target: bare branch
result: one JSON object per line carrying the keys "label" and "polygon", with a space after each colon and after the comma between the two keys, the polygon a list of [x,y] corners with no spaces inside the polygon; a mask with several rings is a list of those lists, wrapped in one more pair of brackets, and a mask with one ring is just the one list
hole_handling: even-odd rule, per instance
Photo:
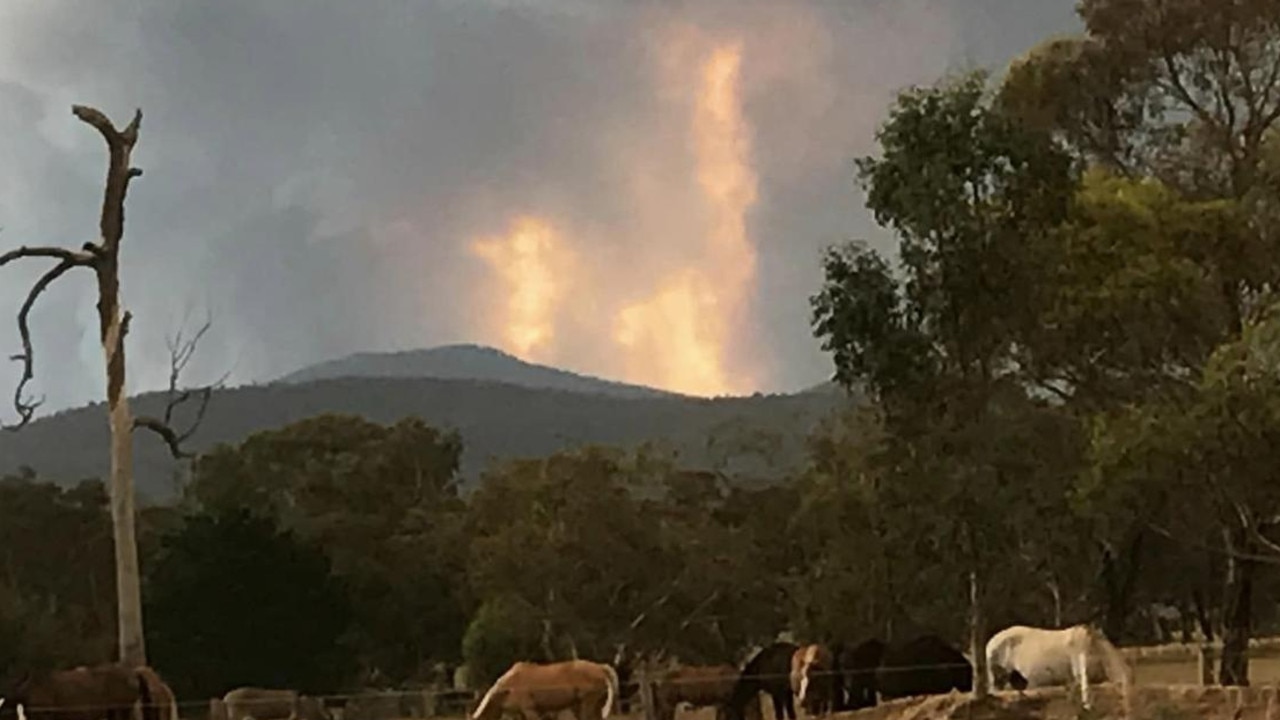
{"label": "bare branch", "polygon": [[[25,397],[26,386],[34,379],[35,358],[29,323],[29,316],[37,300],[52,283],[68,271],[84,264],[74,257],[64,257],[59,264],[49,270],[34,283],[20,309],[16,319],[23,351],[9,359],[22,363],[23,369],[20,379],[13,396],[13,403],[19,417],[17,424],[1,425],[5,430],[16,431],[28,424],[43,401]],[[39,257],[39,255],[15,255],[12,257]],[[6,257],[13,254],[7,252]]]}
{"label": "bare branch", "polygon": [[114,125],[106,115],[98,109],[81,105],[73,105],[72,112],[79,119],[97,129],[107,142],[110,148],[114,150],[118,146],[123,149],[131,149],[136,142],[142,115],[141,110],[137,109],[134,116],[128,126],[123,130],[117,130]]}
{"label": "bare branch", "polygon": [[8,425],[0,423],[0,428],[13,431],[20,429],[29,423],[43,399],[36,400],[25,397],[26,386],[34,379],[34,355],[29,326],[29,315],[39,297],[53,281],[73,268],[93,266],[96,257],[88,252],[79,252],[66,248],[51,246],[22,246],[0,254],[0,267],[24,259],[54,259],[60,262],[40,277],[32,287],[18,314],[17,322],[23,350],[10,358],[23,364],[23,371],[13,397],[13,404],[18,416],[18,423]]}
{"label": "bare branch", "polygon": [[1265,536],[1256,525],[1250,528],[1250,532],[1255,541],[1256,541],[1266,549],[1280,557],[1280,545]]}
{"label": "bare branch", "polygon": [[175,459],[186,459],[192,457],[192,453],[182,450],[182,439],[169,427],[156,418],[144,416],[134,417],[133,425],[134,429],[144,428],[152,431],[161,437],[168,447],[171,454]]}
{"label": "bare branch", "polygon": [[[1182,537],[1157,524],[1148,522],[1147,527],[1164,538],[1171,540],[1186,547],[1202,550],[1222,556],[1243,560],[1253,561],[1269,565],[1280,565],[1280,555],[1266,555],[1236,551],[1228,548],[1214,546],[1207,543]],[[1270,540],[1264,544],[1273,545]]]}
{"label": "bare branch", "polygon": [[73,105],[72,112],[77,118],[98,130],[108,146],[109,158],[100,223],[100,249],[102,254],[114,263],[118,258],[118,249],[123,236],[124,220],[124,207],[130,181],[142,174],[141,170],[130,166],[132,150],[137,140],[142,115],[140,109],[135,111],[134,119],[122,130],[118,130],[104,113],[92,107]]}
{"label": "bare branch", "polygon": [[0,267],[17,260],[27,258],[42,258],[55,259],[65,263],[88,266],[94,262],[94,256],[88,252],[78,252],[66,248],[46,246],[42,247],[22,246],[16,249],[0,254]]}
{"label": "bare branch", "polygon": [[[141,416],[135,418],[133,424],[135,430],[140,428],[152,431],[164,441],[174,459],[185,459],[194,456],[182,447],[195,433],[202,423],[214,391],[224,386],[229,374],[225,374],[213,383],[195,388],[180,388],[180,382],[187,365],[195,354],[200,342],[212,326],[212,319],[210,316],[191,338],[185,340],[181,330],[167,341],[170,357],[170,367],[165,407],[161,418]],[[174,414],[179,407],[194,401],[196,405],[194,416],[186,428],[180,431],[174,428]]]}
{"label": "bare branch", "polygon": [[683,631],[688,629],[697,615],[703,610],[719,598],[720,592],[718,589],[713,591],[710,595],[698,604],[686,617],[680,624],[679,629]]}

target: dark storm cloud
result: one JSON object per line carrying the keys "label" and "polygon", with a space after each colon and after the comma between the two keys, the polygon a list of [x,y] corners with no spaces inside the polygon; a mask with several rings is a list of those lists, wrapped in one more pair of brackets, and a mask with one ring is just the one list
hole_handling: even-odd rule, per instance
{"label": "dark storm cloud", "polygon": [[[123,123],[136,105],[146,113],[135,161],[147,172],[134,186],[128,206],[125,299],[135,314],[133,388],[159,385],[165,375],[164,335],[211,310],[216,323],[194,371],[205,378],[234,367],[236,381],[266,380],[309,362],[353,351],[425,346],[474,338],[474,313],[465,302],[485,273],[464,247],[477,234],[501,233],[512,213],[540,212],[589,231],[592,252],[642,253],[618,148],[639,147],[659,172],[675,171],[663,148],[681,147],[684,118],[673,118],[655,102],[654,34],[674,17],[747,41],[743,89],[761,190],[750,227],[761,256],[756,305],[759,352],[773,358],[770,389],[810,385],[828,372],[807,328],[807,297],[817,282],[816,254],[823,245],[872,231],[850,176],[852,156],[871,150],[871,134],[895,88],[929,79],[956,62],[1000,63],[1049,32],[1072,29],[1071,0],[771,0],[767,2],[623,2],[480,0],[461,2],[194,0],[43,0],[6,5],[0,21],[0,243],[81,242],[95,232],[104,154],[99,137],[70,117],[71,102],[95,104]],[[97,398],[102,379],[87,277],[51,290],[36,318],[41,391],[55,408]],[[26,265],[0,274],[0,308],[15,307],[38,268]],[[581,347],[582,366],[604,362],[601,349]],[[5,319],[0,344],[6,356],[17,344]]]}

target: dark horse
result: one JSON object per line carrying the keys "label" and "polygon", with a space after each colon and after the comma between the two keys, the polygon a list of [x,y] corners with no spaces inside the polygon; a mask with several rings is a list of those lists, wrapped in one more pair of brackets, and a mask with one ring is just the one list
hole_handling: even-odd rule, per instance
{"label": "dark horse", "polygon": [[744,720],[746,708],[749,702],[758,702],[758,693],[764,692],[770,695],[773,704],[775,720],[795,720],[796,716],[790,678],[792,656],[799,649],[797,645],[789,642],[775,642],[761,649],[743,666],[726,707],[728,720]]}
{"label": "dark horse", "polygon": [[954,690],[968,692],[972,690],[972,666],[962,652],[935,635],[922,635],[906,643],[892,644],[885,648],[879,668],[876,673],[876,685],[882,699],[889,699],[923,695],[944,694]]}
{"label": "dark horse", "polygon": [[876,690],[876,671],[880,664],[885,650],[885,644],[877,639],[870,639],[854,646],[838,644],[832,649],[835,662],[836,679],[840,686],[835,693],[837,711],[847,711],[876,706],[877,701]]}
{"label": "dark horse", "polygon": [[159,720],[161,710],[153,699],[147,676],[142,673],[119,664],[105,664],[24,677],[6,696],[4,704],[0,706],[0,719],[16,718],[19,704],[29,720],[132,720],[135,706],[141,705],[143,720]]}

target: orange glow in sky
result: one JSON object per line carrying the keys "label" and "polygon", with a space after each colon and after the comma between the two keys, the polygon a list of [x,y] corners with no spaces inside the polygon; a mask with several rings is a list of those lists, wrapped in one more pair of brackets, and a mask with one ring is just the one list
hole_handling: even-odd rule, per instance
{"label": "orange glow in sky", "polygon": [[613,337],[623,349],[628,380],[696,395],[712,395],[750,392],[754,378],[732,374],[727,367],[727,346],[743,313],[743,305],[755,275],[756,255],[746,231],[746,212],[756,199],[756,179],[749,162],[748,131],[741,111],[740,84],[741,46],[736,44],[716,47],[701,67],[692,127],[698,183],[705,196],[711,222],[702,239],[706,244],[702,262],[662,278],[654,295],[619,311]]}
{"label": "orange glow in sky", "polygon": [[[698,42],[661,45],[661,64],[669,70],[666,80],[675,91],[689,145],[664,144],[662,152],[688,153],[688,187],[667,187],[668,197],[695,195],[697,203],[665,231],[612,259],[586,250],[592,241],[546,218],[527,214],[516,219],[507,236],[474,241],[471,250],[486,262],[495,282],[487,292],[505,299],[486,319],[491,333],[504,349],[528,360],[549,362],[574,370],[694,395],[747,394],[756,389],[759,378],[741,369],[748,364],[730,356],[732,344],[742,328],[756,275],[756,251],[747,231],[747,213],[757,198],[757,179],[750,158],[750,132],[742,110],[741,82],[742,44],[710,44],[694,33],[676,38]],[[669,220],[670,206],[630,197],[641,220],[661,212]],[[643,165],[635,165],[645,187],[662,187],[662,180],[644,174]]]}
{"label": "orange glow in sky", "polygon": [[555,313],[564,293],[560,276],[568,271],[570,262],[569,251],[545,220],[530,215],[515,218],[506,237],[480,239],[471,244],[472,251],[486,262],[500,277],[508,296],[502,319],[502,337],[506,348],[523,358],[538,360],[555,340]]}

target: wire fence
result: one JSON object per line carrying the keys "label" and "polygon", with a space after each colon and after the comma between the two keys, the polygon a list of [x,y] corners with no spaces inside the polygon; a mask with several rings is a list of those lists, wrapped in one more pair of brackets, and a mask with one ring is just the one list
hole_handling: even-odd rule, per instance
{"label": "wire fence", "polygon": [[[311,694],[301,693],[297,697],[315,699],[327,715],[337,720],[334,710],[340,711],[341,720],[385,720],[389,718],[423,718],[464,715],[475,706],[488,689],[455,689],[435,687],[404,690],[371,690],[347,693]],[[174,701],[179,718],[203,717],[219,704],[236,706],[234,717],[230,713],[225,720],[272,720],[288,718],[299,720],[325,720],[324,716],[312,718],[295,700],[279,697],[250,698],[225,703],[223,698]],[[790,689],[791,672],[741,674],[736,670],[731,673],[682,676],[678,672],[695,667],[704,670],[714,666],[681,666],[653,673],[638,673],[619,690],[618,702],[633,698],[643,682],[655,686],[679,686],[748,681],[756,684],[758,692],[767,692],[772,680]],[[806,675],[811,679],[839,677],[856,679],[910,672],[972,670],[969,663],[952,662],[903,665],[865,669],[834,669],[810,670]],[[41,720],[40,716],[58,711],[65,712],[109,711],[139,707],[154,708],[163,720],[177,720],[163,715],[172,706],[154,701],[146,704],[74,703],[22,706],[18,712],[31,720]],[[536,683],[536,690],[583,690],[583,683]],[[276,709],[287,707],[290,712],[277,715],[253,714],[254,707]],[[0,703],[0,718],[9,710],[10,702]]]}
{"label": "wire fence", "polygon": [[[394,718],[427,718],[465,715],[475,706],[488,688],[467,689],[437,687],[397,690],[370,690],[300,696],[315,699],[333,720],[388,720]],[[718,666],[679,666],[647,672],[636,672],[620,694],[629,699],[636,695],[641,681],[656,686],[702,685],[726,681],[726,674],[735,681],[746,680],[762,684],[790,679],[790,672],[741,674],[736,668],[719,676],[706,671]],[[1220,643],[1172,643],[1156,646],[1118,648],[1129,665],[1149,661],[1194,661],[1192,651],[1213,653],[1220,650]],[[895,673],[971,669],[969,662],[902,665],[869,669],[811,669],[808,674],[811,679],[841,675],[849,679],[868,678],[873,674],[888,675]],[[17,712],[37,720],[51,712],[118,710],[136,705],[79,703],[22,707]],[[207,717],[222,698],[188,699],[173,703],[180,718]],[[252,716],[252,707],[280,706],[281,699],[247,699],[235,702],[254,720],[277,720],[275,716]],[[1250,651],[1280,651],[1280,638],[1252,638],[1249,643]],[[0,697],[0,720],[14,717],[14,705]],[[543,684],[537,686],[544,690],[568,690],[580,688],[577,684]],[[683,677],[678,672],[698,667],[703,673]],[[168,705],[153,704],[161,714],[160,720],[177,720],[163,715]],[[327,720],[305,717],[305,713],[294,720]],[[224,720],[245,720],[229,717]]]}

